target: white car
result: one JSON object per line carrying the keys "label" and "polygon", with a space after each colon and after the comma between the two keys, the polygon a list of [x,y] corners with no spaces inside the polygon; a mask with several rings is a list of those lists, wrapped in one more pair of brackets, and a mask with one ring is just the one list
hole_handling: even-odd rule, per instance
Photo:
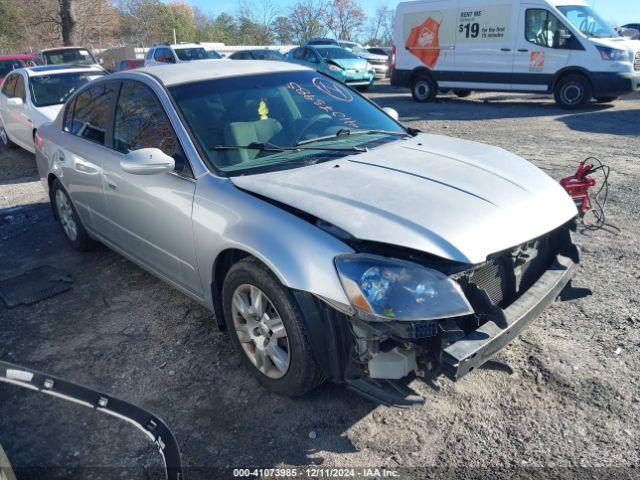
{"label": "white car", "polygon": [[43,66],[17,69],[7,76],[0,92],[0,139],[5,146],[17,145],[33,153],[35,152],[34,143],[35,133],[42,125],[55,119],[68,97],[84,84],[107,73],[99,66],[59,65],[61,66]]}
{"label": "white car", "polygon": [[374,70],[376,79],[383,78],[387,76],[389,69],[389,57],[385,55],[381,55],[370,52],[357,42],[339,40],[338,45],[350,51],[359,57],[367,60]]}
{"label": "white car", "polygon": [[147,53],[144,66],[146,67],[170,64],[183,63],[200,60],[213,59],[204,47],[196,43],[180,43],[178,44],[160,44],[152,46]]}

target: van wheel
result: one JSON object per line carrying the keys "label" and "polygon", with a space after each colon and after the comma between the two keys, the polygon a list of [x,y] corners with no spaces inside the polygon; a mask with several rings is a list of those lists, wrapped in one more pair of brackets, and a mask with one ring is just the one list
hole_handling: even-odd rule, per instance
{"label": "van wheel", "polygon": [[67,193],[57,179],[53,181],[51,188],[51,199],[55,215],[63,230],[68,240],[75,249],[81,251],[87,251],[92,248],[93,242],[86,231]]}
{"label": "van wheel", "polygon": [[240,354],[245,365],[265,388],[275,393],[290,397],[303,395],[320,384],[323,378],[312,351],[297,303],[288,289],[280,283],[273,273],[255,258],[250,257],[242,260],[231,267],[225,279],[222,294],[225,322],[233,343]]}
{"label": "van wheel", "polygon": [[4,147],[8,148],[12,148],[16,146],[9,138],[3,125],[0,122],[0,141]]}
{"label": "van wheel", "polygon": [[603,103],[601,104],[607,103],[611,103],[617,100],[620,97],[600,97],[596,98],[596,100],[597,103]]}
{"label": "van wheel", "polygon": [[412,83],[411,90],[413,99],[418,102],[426,102],[433,101],[437,95],[438,89],[435,81],[429,75],[421,74],[416,76]]}
{"label": "van wheel", "polygon": [[460,98],[464,98],[469,97],[472,93],[472,91],[470,90],[454,90],[454,94],[458,97]]}
{"label": "van wheel", "polygon": [[588,79],[582,75],[575,74],[569,75],[561,79],[557,84],[554,91],[556,103],[562,108],[572,110],[583,108],[589,104],[593,97],[592,87]]}

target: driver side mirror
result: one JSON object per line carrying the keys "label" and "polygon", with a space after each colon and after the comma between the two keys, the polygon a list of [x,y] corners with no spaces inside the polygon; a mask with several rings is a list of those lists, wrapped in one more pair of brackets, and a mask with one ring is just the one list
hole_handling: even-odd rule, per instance
{"label": "driver side mirror", "polygon": [[10,106],[22,106],[24,103],[23,99],[19,97],[12,97],[7,99],[7,105]]}
{"label": "driver side mirror", "polygon": [[170,172],[175,169],[175,160],[158,148],[145,148],[132,151],[125,155],[125,159],[120,162],[121,170],[134,175],[150,175]]}
{"label": "driver side mirror", "polygon": [[381,109],[383,110],[381,111],[385,112],[388,116],[397,121],[399,120],[399,116],[398,112],[394,109],[390,107],[385,107]]}
{"label": "driver side mirror", "polygon": [[558,39],[558,46],[562,47],[566,46],[568,42],[572,39],[572,36],[570,32],[569,32],[565,29],[561,29],[557,31],[556,30],[555,35]]}

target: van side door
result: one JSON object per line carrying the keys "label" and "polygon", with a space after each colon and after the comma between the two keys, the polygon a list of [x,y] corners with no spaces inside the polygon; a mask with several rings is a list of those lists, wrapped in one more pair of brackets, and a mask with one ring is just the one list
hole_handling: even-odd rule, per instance
{"label": "van side door", "polygon": [[573,51],[584,49],[578,39],[572,34],[570,29],[552,12],[540,5],[525,5],[521,7],[518,32],[517,49],[514,67],[514,88],[529,91],[548,91],[557,72],[568,65]]}
{"label": "van side door", "polygon": [[489,2],[476,0],[460,0],[457,22],[455,48],[456,75],[457,88],[462,88],[494,90],[511,90],[517,20],[519,14],[519,10],[515,2],[506,0]]}

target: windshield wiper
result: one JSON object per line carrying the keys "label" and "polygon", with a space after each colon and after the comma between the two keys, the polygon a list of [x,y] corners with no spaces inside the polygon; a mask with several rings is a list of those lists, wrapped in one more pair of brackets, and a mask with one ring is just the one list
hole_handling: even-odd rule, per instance
{"label": "windshield wiper", "polygon": [[271,152],[284,152],[291,151],[295,152],[305,150],[320,150],[335,151],[358,152],[366,152],[367,148],[354,146],[344,147],[305,147],[300,145],[292,146],[280,146],[272,144],[268,142],[253,142],[247,145],[218,145],[213,147],[212,150],[222,151],[225,150],[240,150],[244,149],[257,150]]}
{"label": "windshield wiper", "polygon": [[399,131],[377,130],[373,129],[369,130],[358,130],[352,131],[348,129],[341,129],[333,135],[321,136],[297,142],[295,146],[300,146],[339,138],[344,136],[367,135],[378,135],[401,136],[412,136],[411,132],[403,131]]}

